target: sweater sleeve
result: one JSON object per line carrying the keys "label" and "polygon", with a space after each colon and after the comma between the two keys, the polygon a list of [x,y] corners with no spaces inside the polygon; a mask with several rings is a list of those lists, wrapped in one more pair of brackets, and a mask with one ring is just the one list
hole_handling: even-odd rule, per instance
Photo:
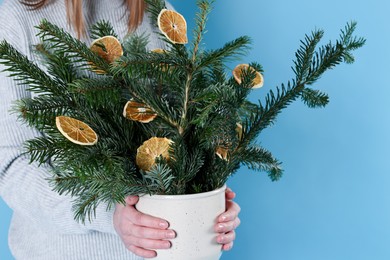
{"label": "sweater sleeve", "polygon": [[[72,209],[72,197],[60,195],[53,191],[47,180],[50,175],[48,166],[38,167],[35,163],[30,164],[28,156],[22,155],[24,142],[41,134],[18,121],[17,115],[9,112],[15,100],[26,97],[30,95],[25,86],[19,85],[3,71],[5,67],[0,65],[0,88],[0,195],[12,210],[16,212],[32,225],[36,225],[50,232],[69,234],[85,233],[96,231],[110,233],[115,233],[112,222],[113,216],[113,210],[107,212],[106,205],[100,205],[96,211],[96,219],[83,225],[74,220]],[[30,56],[30,43],[21,19],[17,19],[17,15],[1,10],[1,17],[0,40],[4,39],[25,55]]]}

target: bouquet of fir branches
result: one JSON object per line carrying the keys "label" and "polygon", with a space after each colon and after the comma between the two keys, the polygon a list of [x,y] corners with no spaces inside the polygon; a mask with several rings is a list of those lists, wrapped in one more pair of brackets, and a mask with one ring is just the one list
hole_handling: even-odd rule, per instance
{"label": "bouquet of fir branches", "polygon": [[38,26],[42,43],[36,49],[44,57],[46,68],[41,68],[21,54],[5,41],[0,44],[0,58],[12,77],[21,85],[27,85],[29,90],[40,95],[17,101],[15,110],[28,125],[41,131],[43,135],[26,142],[26,151],[31,157],[31,162],[42,164],[51,163],[52,173],[51,182],[55,190],[62,194],[69,194],[75,198],[74,207],[76,217],[82,220],[93,215],[94,210],[98,204],[104,202],[110,205],[124,200],[125,196],[136,194],[185,194],[209,191],[220,187],[243,165],[250,169],[267,172],[272,180],[278,180],[282,174],[281,163],[268,151],[258,144],[257,138],[262,131],[275,122],[277,115],[293,101],[300,99],[309,107],[324,107],[328,102],[328,95],[311,87],[326,71],[343,62],[352,63],[354,59],[351,52],[364,44],[365,40],[354,36],[355,23],[350,23],[342,30],[338,40],[319,46],[324,31],[317,30],[306,36],[297,51],[293,67],[295,78],[265,93],[260,91],[261,101],[254,103],[249,101],[248,95],[263,85],[262,66],[258,63],[240,64],[230,72],[226,72],[226,63],[244,55],[251,42],[247,36],[240,37],[215,50],[209,50],[201,48],[207,17],[211,8],[211,0],[199,0],[193,40],[187,44],[186,20],[179,13],[166,9],[162,0],[148,0],[148,10],[167,48],[147,50],[148,36],[132,34],[120,41],[108,21],[99,22],[91,28],[90,34],[95,40],[90,47],[44,19]]}

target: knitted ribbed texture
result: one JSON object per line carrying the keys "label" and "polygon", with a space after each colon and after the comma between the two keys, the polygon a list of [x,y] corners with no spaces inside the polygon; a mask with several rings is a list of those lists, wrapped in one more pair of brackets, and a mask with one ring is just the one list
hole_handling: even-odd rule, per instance
{"label": "knitted ribbed texture", "polygon": [[[75,259],[98,260],[119,260],[123,259],[134,260],[142,259],[127,251],[114,230],[112,222],[113,211],[106,211],[105,205],[101,205],[97,210],[97,218],[91,223],[81,224],[74,221],[71,206],[71,198],[67,196],[61,196],[52,191],[45,179],[49,176],[47,169],[29,163],[28,157],[21,156],[23,142],[39,134],[19,122],[16,115],[9,112],[13,101],[30,95],[23,86],[19,86],[3,72],[0,75],[0,195],[14,212],[9,234],[9,243],[12,253],[16,259],[29,259],[66,260]],[[34,11],[29,11],[16,0],[5,0],[0,8],[0,39],[5,39],[32,60],[37,60],[32,46],[38,43],[39,39],[35,36],[38,32],[35,26],[44,18],[60,27],[69,29],[66,17],[64,0],[52,0],[45,8]],[[103,19],[110,21],[121,38],[127,34],[127,15],[125,6],[122,0],[84,0],[84,13],[87,27],[96,22]],[[145,32],[150,35],[150,41],[149,48],[163,48],[164,43],[159,40],[154,28],[150,24],[149,18],[146,14],[144,21],[136,31],[140,33]],[[91,43],[91,39],[85,39],[87,43]],[[0,71],[5,68],[0,66]]]}

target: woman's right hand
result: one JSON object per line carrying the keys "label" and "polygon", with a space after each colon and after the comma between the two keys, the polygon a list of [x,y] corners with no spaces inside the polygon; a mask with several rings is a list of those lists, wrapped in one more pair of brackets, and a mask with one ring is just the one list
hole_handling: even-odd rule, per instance
{"label": "woman's right hand", "polygon": [[114,222],[114,227],[127,249],[139,256],[145,258],[153,258],[158,254],[153,249],[167,249],[171,247],[171,244],[169,240],[176,237],[176,233],[172,230],[168,229],[169,223],[165,220],[141,213],[134,207],[139,200],[138,196],[130,196],[126,198],[126,205],[118,204],[116,206],[113,222]]}

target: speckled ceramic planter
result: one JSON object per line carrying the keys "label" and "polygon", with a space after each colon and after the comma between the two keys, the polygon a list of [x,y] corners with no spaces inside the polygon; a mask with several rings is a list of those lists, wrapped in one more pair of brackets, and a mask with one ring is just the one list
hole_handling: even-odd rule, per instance
{"label": "speckled ceramic planter", "polygon": [[158,256],[153,259],[164,260],[218,260],[221,255],[221,245],[216,242],[216,235],[214,228],[218,216],[225,211],[225,193],[226,185],[221,188],[213,191],[203,193],[186,195],[166,195],[140,196],[140,200],[137,204],[137,209],[142,212],[168,220],[170,224],[170,228],[176,231],[177,237],[171,240],[172,244],[172,248],[165,250],[157,250]]}

